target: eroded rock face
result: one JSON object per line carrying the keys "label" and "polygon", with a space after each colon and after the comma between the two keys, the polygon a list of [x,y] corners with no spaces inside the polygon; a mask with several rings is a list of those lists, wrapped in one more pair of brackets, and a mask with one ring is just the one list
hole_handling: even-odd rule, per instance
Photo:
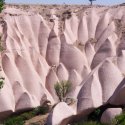
{"label": "eroded rock face", "polygon": [[101,118],[101,122],[107,124],[108,123],[109,125],[112,121],[112,119],[116,118],[114,117],[122,113],[122,110],[119,108],[111,108],[109,109],[108,109],[103,113]]}
{"label": "eroded rock face", "polygon": [[62,121],[66,118],[71,116],[75,114],[74,110],[65,103],[63,102],[61,102],[57,104],[53,110],[49,115],[47,121],[47,125],[57,125],[61,124]]}
{"label": "eroded rock face", "polygon": [[[58,98],[55,92],[54,88],[54,84],[59,81],[66,80],[71,81],[72,85],[72,89],[69,95],[77,101],[75,115],[83,114],[83,116],[88,115],[86,112],[84,115],[84,111],[89,113],[93,109],[98,107],[106,103],[110,103],[114,105],[120,105],[125,104],[125,102],[123,99],[125,95],[124,90],[125,56],[125,10],[124,6],[116,7],[113,8],[103,7],[98,8],[94,7],[86,9],[83,11],[77,12],[77,14],[73,13],[70,19],[63,20],[63,24],[60,24],[60,21],[58,17],[53,16],[53,21],[49,22],[43,18],[40,14],[18,11],[15,9],[7,9],[3,12],[4,16],[5,25],[0,27],[4,44],[3,45],[5,49],[1,54],[1,69],[0,74],[5,78],[5,82],[4,86],[0,91],[0,114],[8,112],[10,113],[35,107],[40,105],[45,96],[52,104],[58,102]],[[60,34],[60,25],[63,25],[63,29]]]}

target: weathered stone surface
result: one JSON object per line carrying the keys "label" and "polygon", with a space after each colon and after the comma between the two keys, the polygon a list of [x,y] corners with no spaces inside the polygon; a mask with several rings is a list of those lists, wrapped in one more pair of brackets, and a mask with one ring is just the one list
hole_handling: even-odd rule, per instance
{"label": "weathered stone surface", "polygon": [[[68,80],[72,83],[72,87],[68,96],[72,97],[77,103],[73,109],[77,109],[76,115],[83,114],[83,112],[90,112],[94,109],[104,104],[109,103],[116,105],[125,104],[124,97],[125,79],[124,81],[125,73],[125,34],[125,6],[118,6],[111,9],[108,7],[94,7],[78,11],[77,14],[72,12],[71,18],[60,21],[60,17],[56,17],[52,22],[45,19],[45,17],[35,12],[23,12],[22,10],[9,8],[3,11],[5,24],[0,26],[0,32],[2,34],[3,47],[6,49],[1,53],[0,62],[1,62],[0,67],[1,68],[0,75],[5,78],[4,85],[0,92],[0,117],[2,113],[6,114],[29,108],[35,107],[40,105],[45,96],[53,104],[57,102],[58,98],[54,89],[54,85],[57,81]],[[53,111],[58,113],[59,121],[55,119],[57,114],[55,113],[51,116],[54,121],[52,121],[53,125],[61,122],[64,118],[64,113],[62,116],[60,112],[65,113],[65,118],[70,116],[71,114],[67,112],[73,106],[69,106],[63,103],[59,103]],[[102,121],[105,121],[104,117],[111,114],[111,119],[113,111],[115,110],[105,111],[102,117]],[[66,108],[66,112],[61,111]],[[62,29],[59,28],[61,24]],[[114,118],[115,113],[113,115]]]}
{"label": "weathered stone surface", "polygon": [[110,108],[108,109],[103,113],[101,118],[101,122],[106,124],[107,123],[111,123],[112,121],[112,119],[116,118],[114,117],[121,114],[122,113],[122,109],[120,108]]}
{"label": "weathered stone surface", "polygon": [[66,103],[62,102],[61,102],[57,104],[53,110],[49,115],[47,121],[47,125],[59,125],[62,121],[62,120],[75,114],[75,113],[72,108],[67,105]]}

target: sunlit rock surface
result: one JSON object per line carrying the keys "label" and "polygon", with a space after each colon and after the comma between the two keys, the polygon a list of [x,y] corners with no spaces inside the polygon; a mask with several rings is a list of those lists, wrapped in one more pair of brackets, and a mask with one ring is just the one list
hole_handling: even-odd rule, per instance
{"label": "sunlit rock surface", "polygon": [[[125,104],[124,98],[125,80],[124,81],[125,73],[125,6],[105,7],[95,7],[89,7],[76,12],[72,12],[70,19],[64,19],[60,21],[60,18],[52,13],[51,21],[46,19],[38,13],[32,12],[24,12],[24,10],[8,8],[3,11],[4,16],[3,18],[5,22],[0,27],[0,31],[2,35],[3,46],[5,49],[1,54],[1,74],[5,79],[4,86],[0,91],[0,114],[6,114],[39,106],[45,97],[53,104],[58,102],[58,98],[54,89],[54,84],[59,81],[68,80],[72,83],[72,89],[69,94],[76,102],[75,108],[76,108],[75,114],[76,116],[80,114],[84,116],[89,115],[83,112],[91,112],[95,108],[107,103],[110,103],[114,105],[118,105]],[[54,111],[52,119],[56,117],[55,112],[58,112],[58,106],[59,106],[59,124],[63,118],[63,110],[60,109],[69,106],[64,104],[59,104]],[[110,109],[105,111],[101,119],[104,123],[108,117],[108,119],[114,117],[114,109]],[[53,121],[52,124],[55,125],[57,121]],[[72,113],[66,115],[68,118]],[[59,29],[61,25],[63,29]],[[116,114],[120,113],[120,110],[116,113]],[[111,114],[111,117],[106,116]],[[71,107],[70,105],[68,111]]]}

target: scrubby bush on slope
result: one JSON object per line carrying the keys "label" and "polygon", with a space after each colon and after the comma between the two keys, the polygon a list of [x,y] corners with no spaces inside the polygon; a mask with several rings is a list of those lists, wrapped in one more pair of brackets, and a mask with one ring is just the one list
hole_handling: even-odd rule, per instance
{"label": "scrubby bush on slope", "polygon": [[62,82],[57,82],[54,87],[55,89],[55,91],[60,101],[65,101],[66,96],[68,92],[69,92],[71,87],[71,83],[68,81],[60,81]]}
{"label": "scrubby bush on slope", "polygon": [[0,12],[3,10],[5,2],[5,0],[0,0]]}

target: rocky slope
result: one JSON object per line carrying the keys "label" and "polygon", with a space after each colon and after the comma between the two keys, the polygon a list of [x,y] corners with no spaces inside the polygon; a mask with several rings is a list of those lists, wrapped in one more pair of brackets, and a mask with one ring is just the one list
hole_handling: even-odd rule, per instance
{"label": "rocky slope", "polygon": [[[2,36],[2,42],[4,50],[1,54],[1,68],[0,75],[5,78],[4,86],[0,91],[0,118],[17,111],[24,110],[41,105],[47,99],[53,104],[59,101],[54,89],[54,85],[57,81],[68,80],[72,83],[72,88],[68,96],[74,98],[75,102],[73,105],[69,106],[63,103],[59,103],[55,108],[53,112],[48,119],[48,125],[52,124],[55,125],[60,123],[65,124],[63,119],[69,119],[87,116],[95,108],[108,103],[115,105],[124,105],[125,103],[124,97],[125,97],[124,89],[125,79],[125,6],[111,6],[113,7],[97,6],[90,7],[84,6],[70,6],[64,5],[61,9],[61,6],[50,6],[48,9],[43,7],[43,10],[39,12],[35,9],[31,8],[30,11],[23,10],[14,8],[13,6],[7,5],[5,10],[3,12],[3,20],[0,29]],[[106,110],[102,115],[101,121],[105,122],[121,112],[121,108],[112,108]],[[63,111],[64,108],[68,110]],[[58,117],[56,116],[58,111]]]}

